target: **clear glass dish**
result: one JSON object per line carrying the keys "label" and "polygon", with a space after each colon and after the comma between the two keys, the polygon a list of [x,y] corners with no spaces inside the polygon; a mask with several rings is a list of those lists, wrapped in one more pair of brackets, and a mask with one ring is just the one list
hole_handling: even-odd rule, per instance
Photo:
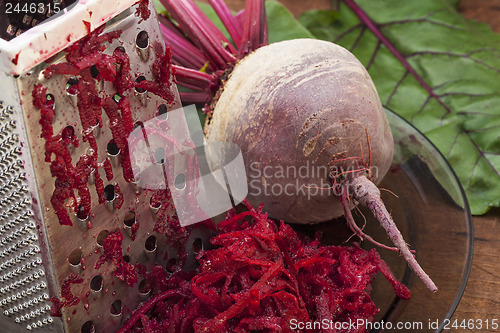
{"label": "clear glass dish", "polygon": [[[380,311],[370,332],[407,332],[436,333],[442,331],[447,319],[451,318],[463,294],[471,267],[473,248],[473,228],[471,215],[463,189],[450,166],[443,156],[427,138],[410,124],[388,109],[387,113],[393,133],[395,144],[395,154],[392,167],[378,188],[390,190],[382,192],[382,198],[406,240],[416,252],[417,260],[440,289],[435,293],[431,293],[408,267],[403,258],[397,253],[378,248],[381,256],[389,265],[398,279],[403,282],[410,288],[412,295],[410,300],[402,300],[396,297],[389,283],[379,274],[374,280],[372,296]],[[340,244],[350,237],[352,233],[346,226],[344,219],[313,226],[297,226],[296,230],[309,234],[319,230],[323,232],[322,242],[329,244]],[[385,232],[369,211],[361,209],[367,220],[365,232],[385,244],[391,245]],[[363,224],[363,217],[354,210],[353,214],[359,226]],[[367,249],[374,246],[366,241],[361,244]]]}

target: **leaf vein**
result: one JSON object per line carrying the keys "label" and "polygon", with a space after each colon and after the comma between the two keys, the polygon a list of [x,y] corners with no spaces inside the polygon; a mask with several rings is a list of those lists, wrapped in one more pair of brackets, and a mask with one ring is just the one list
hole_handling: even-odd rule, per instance
{"label": "leaf vein", "polygon": [[478,156],[471,172],[471,176],[469,177],[467,186],[467,190],[470,190],[473,182],[474,177],[477,167],[478,166],[481,159],[481,156]]}
{"label": "leaf vein", "polygon": [[472,61],[498,73],[500,73],[500,68],[497,68],[479,59],[475,58],[470,55],[474,53],[475,52],[464,54],[462,54],[445,51],[431,51],[428,50],[424,51],[419,51],[411,53],[406,55],[406,58],[410,58],[418,56],[426,55],[437,56],[446,56],[451,57],[464,58]]}
{"label": "leaf vein", "polygon": [[390,51],[405,68],[407,70],[411,73],[422,87],[444,108],[447,113],[451,113],[452,111],[448,105],[446,105],[425,81],[416,71],[409,63],[406,59],[386,37],[377,26],[359,6],[352,0],[344,0],[347,6],[358,16],[359,20],[367,26],[372,32]]}
{"label": "leaf vein", "polygon": [[[468,130],[469,133],[474,133],[488,131],[492,129],[500,127],[500,125],[492,125],[494,126],[485,127],[476,129]],[[500,131],[499,134],[500,136]]]}
{"label": "leaf vein", "polygon": [[500,178],[500,172],[491,162],[485,155],[485,154],[475,141],[470,135],[467,131],[463,132],[465,133],[471,142],[479,153],[480,154],[480,158],[484,158],[485,159],[487,163],[497,176]]}
{"label": "leaf vein", "polygon": [[405,71],[401,78],[396,84],[394,88],[389,95],[387,101],[386,100],[386,105],[389,105],[391,101],[397,90],[407,76],[408,76],[409,72],[410,71]]}
{"label": "leaf vein", "polygon": [[489,97],[496,96],[499,94],[497,93],[491,93],[481,94],[477,94],[462,92],[446,92],[448,93],[439,94],[438,96],[442,97],[455,96],[475,97]]}
{"label": "leaf vein", "polygon": [[427,22],[436,25],[442,26],[450,29],[455,30],[465,31],[466,29],[462,27],[460,27],[450,24],[431,19],[429,18],[431,15],[439,11],[437,11],[429,13],[426,17],[414,19],[407,19],[389,22],[381,24],[379,24],[379,27],[383,28],[398,25]]}
{"label": "leaf vein", "polygon": [[427,105],[430,101],[432,97],[431,95],[428,95],[426,99],[418,111],[412,115],[412,117],[410,121],[412,124],[414,121],[415,117],[421,114]]}
{"label": "leaf vein", "polygon": [[380,40],[378,40],[376,46],[372,55],[369,61],[366,66],[366,69],[369,71],[370,68],[374,62],[377,54],[380,48],[381,44]]}
{"label": "leaf vein", "polygon": [[337,43],[343,38],[347,35],[359,28],[362,28],[363,26],[361,22],[357,24],[348,29],[342,33],[338,35],[334,42],[335,43]]}
{"label": "leaf vein", "polygon": [[364,24],[361,28],[361,30],[356,39],[352,45],[350,49],[351,53],[355,49],[359,42],[362,38],[363,37],[366,30],[366,26]]}
{"label": "leaf vein", "polygon": [[458,141],[458,136],[459,138],[460,133],[456,133],[458,134],[455,136],[454,140],[449,149],[447,154],[445,155],[448,157],[450,156],[453,149],[455,145]]}

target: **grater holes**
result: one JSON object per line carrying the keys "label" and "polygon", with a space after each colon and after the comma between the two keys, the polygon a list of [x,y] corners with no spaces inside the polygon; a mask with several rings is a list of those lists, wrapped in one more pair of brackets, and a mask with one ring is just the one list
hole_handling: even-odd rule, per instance
{"label": "grater holes", "polygon": [[147,32],[143,30],[144,31],[139,32],[136,38],[136,46],[140,49],[144,49],[148,48],[149,44],[149,36]]}
{"label": "grater holes", "polygon": [[116,167],[119,165],[120,161],[120,154],[121,150],[120,149],[117,145],[114,139],[111,139],[108,143],[106,148],[108,157],[109,157],[112,165]]}
{"label": "grater holes", "polygon": [[133,125],[134,129],[132,133],[131,132],[131,137],[132,135],[136,138],[141,138],[139,139],[146,138],[147,136],[144,126],[144,123],[141,121],[136,121]]}
{"label": "grater holes", "polygon": [[117,145],[114,139],[111,139],[107,145],[107,152],[110,157],[117,156],[120,152],[120,150]]}
{"label": "grater holes", "polygon": [[203,250],[203,242],[201,238],[195,238],[193,242],[191,247],[194,254],[196,254],[201,250]]}
{"label": "grater holes", "polygon": [[153,235],[152,235],[148,237],[145,242],[145,250],[150,253],[156,251],[157,247],[157,241],[155,236]]}
{"label": "grater holes", "polygon": [[27,14],[25,14],[22,19],[22,23],[26,25],[30,25],[33,19],[33,16],[31,16]]}
{"label": "grater holes", "polygon": [[73,250],[68,257],[68,261],[70,265],[75,267],[81,265],[82,253],[82,252],[81,248],[76,248],[78,249]]}
{"label": "grater holes", "polygon": [[165,162],[165,149],[162,147],[160,147],[155,150],[155,160],[157,164],[164,164]]}
{"label": "grater holes", "polygon": [[136,221],[136,215],[134,211],[130,211],[125,215],[124,220],[124,224],[127,226],[132,226]]}
{"label": "grater holes", "polygon": [[127,227],[132,227],[136,222],[136,216],[135,211],[130,211],[128,212],[127,212],[124,218],[124,225]]}
{"label": "grater holes", "polygon": [[110,309],[110,313],[111,315],[117,317],[115,316],[120,316],[122,313],[122,304],[121,300],[116,300],[111,304]]}
{"label": "grater holes", "polygon": [[66,86],[66,91],[68,95],[73,96],[77,95],[78,93],[78,85],[79,81],[76,77],[72,77],[67,81]]}
{"label": "grater holes", "polygon": [[149,36],[147,32],[145,31],[140,31],[136,37],[136,50],[138,54],[142,61],[146,62],[148,60],[149,56]]}
{"label": "grater holes", "polygon": [[103,286],[103,279],[101,275],[97,275],[93,277],[90,282],[90,289],[94,292],[99,292],[102,290]]}
{"label": "grater holes", "polygon": [[134,124],[134,129],[140,128],[144,128],[144,123],[141,121],[136,121]]}
{"label": "grater holes", "polygon": [[179,190],[182,190],[186,188],[186,179],[185,174],[181,173],[175,177],[174,184],[175,188]]}
{"label": "grater holes", "polygon": [[[135,87],[135,91],[139,94],[143,94],[147,91],[145,89],[137,87]],[[135,82],[138,83],[142,82],[142,81],[146,80],[145,76],[142,76],[142,75],[138,77]]]}
{"label": "grater holes", "polygon": [[172,273],[175,272],[176,268],[177,262],[176,258],[170,258],[167,262],[165,268],[168,272]]}
{"label": "grater holes", "polygon": [[98,138],[100,134],[100,126],[99,119],[97,119],[95,120],[95,124],[92,128],[92,132],[95,138]]}
{"label": "grater holes", "polygon": [[120,94],[116,93],[115,93],[112,98],[114,102],[119,103],[122,97]]}
{"label": "grater holes", "polygon": [[152,195],[150,199],[150,207],[152,211],[156,213],[161,207],[162,204],[161,203],[159,200],[155,200]]}
{"label": "grater holes", "polygon": [[9,119],[13,112],[13,108],[11,106],[5,107],[4,108],[1,104],[0,107],[0,120],[4,121],[8,119]]}
{"label": "grater holes", "polygon": [[109,231],[107,230],[102,230],[98,235],[96,241],[98,245],[102,247],[103,245],[104,239],[108,237],[109,233]]}
{"label": "grater holes", "polygon": [[61,135],[63,140],[72,142],[74,140],[75,136],[75,131],[73,126],[69,125],[62,130],[62,131]]}
{"label": "grater holes", "polygon": [[146,296],[150,293],[151,289],[150,285],[148,284],[146,279],[142,279],[139,283],[138,286],[138,290],[141,295]]}
{"label": "grater holes", "polygon": [[95,327],[93,322],[92,321],[88,321],[84,323],[81,328],[81,333],[95,333]]}
{"label": "grater holes", "polygon": [[13,37],[16,36],[16,31],[18,30],[14,25],[10,24],[9,24],[6,30],[6,32],[9,36]]}
{"label": "grater holes", "polygon": [[110,202],[114,200],[116,196],[115,186],[111,184],[108,184],[104,189],[104,193],[106,200],[106,201]]}
{"label": "grater holes", "polygon": [[87,221],[89,217],[90,214],[86,210],[82,205],[80,205],[77,210],[76,217],[81,221]]}
{"label": "grater holes", "polygon": [[126,53],[126,51],[124,47],[123,46],[119,46],[115,48],[115,51],[119,51],[123,53]]}
{"label": "grater holes", "polygon": [[164,120],[168,119],[168,115],[167,110],[168,112],[167,106],[165,104],[161,104],[158,109],[158,113],[160,117],[161,115],[163,120]]}
{"label": "grater holes", "polygon": [[49,106],[53,109],[55,109],[55,99],[54,95],[49,93],[49,94],[46,95],[46,105]]}
{"label": "grater holes", "polygon": [[99,70],[98,70],[96,65],[94,65],[90,67],[90,73],[92,77],[92,78],[96,79],[99,75]]}
{"label": "grater holes", "polygon": [[124,262],[129,263],[130,263],[130,259],[131,260],[129,255],[124,255],[122,258]]}
{"label": "grater holes", "polygon": [[[143,106],[146,106],[148,101],[147,100],[147,90],[143,88],[136,86],[135,89],[135,95],[139,101]],[[142,75],[135,80],[136,85],[141,82],[147,79]]]}
{"label": "grater holes", "polygon": [[155,200],[153,196],[151,196],[150,201],[150,206],[151,208],[155,208],[157,209],[161,207],[162,205],[160,201],[159,200]]}

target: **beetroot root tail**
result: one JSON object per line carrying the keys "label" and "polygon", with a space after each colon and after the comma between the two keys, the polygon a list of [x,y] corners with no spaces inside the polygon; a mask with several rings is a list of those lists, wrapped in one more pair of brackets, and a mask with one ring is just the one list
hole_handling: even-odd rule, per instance
{"label": "beetroot root tail", "polygon": [[411,252],[401,233],[394,222],[390,214],[387,210],[380,196],[380,191],[374,183],[364,176],[358,176],[350,180],[349,187],[349,192],[353,199],[357,200],[360,204],[369,208],[387,233],[390,239],[415,273],[423,282],[430,291],[436,292],[438,288],[428,275],[422,268],[416,260],[414,255]]}
{"label": "beetroot root tail", "polygon": [[364,233],[362,229],[358,227],[351,213],[349,199],[348,195],[347,190],[341,192],[341,201],[343,208],[345,217],[346,217],[348,227],[354,232],[353,236],[358,236],[361,241],[365,239],[377,246],[391,251],[399,252],[399,249],[395,247],[390,247],[375,240],[370,236]]}

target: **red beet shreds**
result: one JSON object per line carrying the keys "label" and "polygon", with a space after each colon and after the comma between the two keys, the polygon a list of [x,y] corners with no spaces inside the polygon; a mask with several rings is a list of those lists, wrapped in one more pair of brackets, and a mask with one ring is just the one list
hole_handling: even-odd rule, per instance
{"label": "red beet shreds", "polygon": [[122,245],[123,235],[120,229],[119,229],[111,233],[103,240],[103,253],[97,261],[95,265],[95,269],[99,269],[105,262],[110,261],[115,265],[115,270],[113,271],[113,275],[126,283],[132,288],[138,280],[138,276],[134,266],[131,264],[123,260]]}
{"label": "red beet shreds", "polygon": [[[371,321],[379,310],[370,297],[371,281],[377,272],[381,272],[393,286],[395,293],[402,298],[408,298],[410,294],[408,288],[396,280],[389,268],[381,259],[375,249],[366,251],[355,245],[351,247],[333,246],[324,246],[317,240],[307,240],[284,223],[277,224],[260,211],[248,206],[248,211],[236,215],[232,214],[218,225],[219,234],[210,240],[216,249],[201,251],[198,256],[199,266],[193,277],[181,276],[182,272],[165,275],[161,288],[155,288],[151,282],[153,297],[135,312],[120,332],[247,332],[251,331],[268,332],[292,332],[291,322],[316,322],[327,321],[332,329],[336,322],[357,322],[361,319]],[[341,329],[336,332],[366,332],[365,328],[360,326],[355,329]]]}

